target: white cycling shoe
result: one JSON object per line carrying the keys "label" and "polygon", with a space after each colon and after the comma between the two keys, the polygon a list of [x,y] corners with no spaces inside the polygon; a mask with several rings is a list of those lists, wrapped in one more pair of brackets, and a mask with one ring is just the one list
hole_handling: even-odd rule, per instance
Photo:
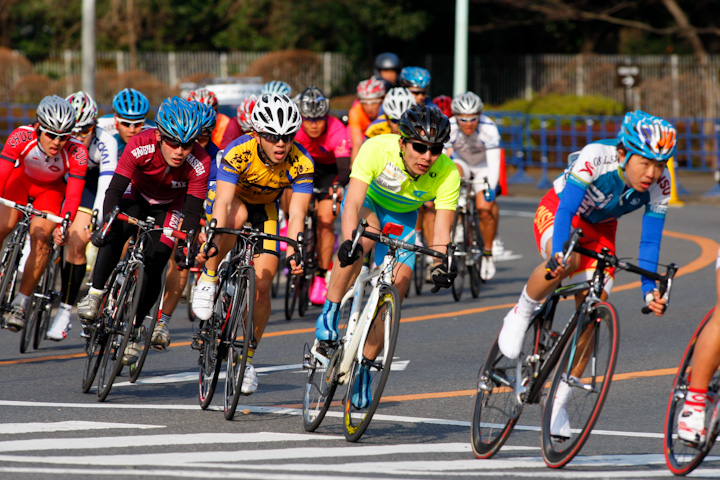
{"label": "white cycling shoe", "polygon": [[687,408],[683,408],[678,417],[677,422],[677,430],[679,439],[695,444],[704,442],[706,434],[705,423],[705,413],[704,409]]}
{"label": "white cycling shoe", "polygon": [[245,372],[241,389],[241,393],[244,395],[250,395],[256,392],[258,387],[258,381],[257,374],[252,364],[246,364]]}
{"label": "white cycling shoe", "polygon": [[214,305],[215,294],[217,287],[217,283],[199,280],[196,285],[193,292],[192,306],[193,312],[198,319],[203,320],[209,320],[212,316]]}
{"label": "white cycling shoe", "polygon": [[510,359],[514,359],[518,358],[522,348],[524,336],[531,321],[531,315],[524,316],[521,312],[518,304],[513,309],[508,312],[503,321],[503,326],[498,337],[498,345],[501,352],[504,356]]}

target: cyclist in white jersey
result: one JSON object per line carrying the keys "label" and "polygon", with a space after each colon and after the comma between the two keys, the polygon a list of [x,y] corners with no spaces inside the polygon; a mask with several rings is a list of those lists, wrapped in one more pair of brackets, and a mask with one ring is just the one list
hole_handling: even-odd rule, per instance
{"label": "cyclist in white jersey", "polygon": [[101,212],[106,191],[118,162],[118,149],[117,142],[113,136],[96,125],[97,105],[89,94],[79,91],[66,97],[76,111],[76,120],[72,135],[86,146],[89,156],[82,199],[75,218],[68,231],[68,241],[65,253],[65,263],[62,270],[62,294],[60,306],[47,333],[49,339],[59,341],[64,339],[71,327],[71,315],[72,307],[75,303],[86,271],[86,247],[90,239],[90,223],[95,209]]}
{"label": "cyclist in white jersey", "polygon": [[492,246],[497,234],[499,218],[499,208],[494,198],[500,175],[500,134],[493,120],[482,114],[483,104],[479,96],[472,92],[467,92],[454,98],[450,106],[454,115],[450,119],[451,132],[449,140],[446,144],[446,152],[455,162],[463,178],[468,180],[472,174],[475,191],[479,193],[486,177],[491,190],[476,196],[476,205],[480,220],[480,228],[484,243],[481,267],[481,278],[486,281],[494,277],[496,270],[492,254]]}

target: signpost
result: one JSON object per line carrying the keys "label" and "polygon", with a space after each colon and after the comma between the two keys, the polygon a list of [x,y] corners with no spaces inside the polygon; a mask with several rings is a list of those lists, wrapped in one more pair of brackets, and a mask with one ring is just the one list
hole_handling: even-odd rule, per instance
{"label": "signpost", "polygon": [[632,88],[640,84],[641,80],[640,75],[640,67],[636,65],[622,64],[617,66],[616,87],[624,87],[625,91],[625,110],[627,111],[632,109]]}

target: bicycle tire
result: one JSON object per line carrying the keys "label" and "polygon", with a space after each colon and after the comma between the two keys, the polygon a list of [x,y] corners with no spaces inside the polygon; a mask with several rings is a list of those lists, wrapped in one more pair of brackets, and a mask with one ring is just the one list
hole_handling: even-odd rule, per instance
{"label": "bicycle tire", "polygon": [[[347,442],[355,442],[364,434],[378,406],[390,372],[400,324],[400,296],[396,287],[384,285],[380,287],[378,304],[373,315],[373,323],[378,321],[378,314],[382,314],[385,329],[390,327],[390,332],[385,334],[385,339],[388,343],[383,345],[383,349],[375,360],[368,360],[364,358],[359,362],[356,358],[350,370],[344,402],[344,432]],[[355,392],[364,397],[361,392],[356,391],[356,384],[363,368],[367,370],[372,380],[368,387],[371,392],[369,405],[353,405],[353,397]],[[358,352],[362,352],[364,345],[360,345]],[[371,370],[375,371],[374,376]]]}
{"label": "bicycle tire", "polygon": [[[17,286],[18,268],[24,240],[21,243],[16,236],[22,233],[15,230],[10,240],[11,248],[4,253],[2,264],[0,267],[0,308],[4,311],[9,311],[9,303],[14,296]],[[25,234],[23,233],[23,239]]]}
{"label": "bicycle tire", "polygon": [[198,361],[199,369],[198,399],[200,405],[203,410],[207,409],[210,405],[216,389],[222,364],[224,350],[224,344],[222,340],[222,329],[218,328],[229,322],[229,316],[231,312],[231,306],[228,301],[230,297],[227,291],[227,273],[228,269],[221,266],[217,292],[214,305],[213,315],[209,321],[205,322],[200,330],[205,338],[201,338],[201,347]]}
{"label": "bicycle tire", "polygon": [[37,350],[42,340],[46,339],[47,331],[50,324],[52,310],[56,300],[61,297],[61,284],[62,259],[64,256],[64,248],[59,248],[56,252],[53,248],[53,254],[47,267],[45,272],[49,275],[49,283],[44,286],[45,298],[42,299],[42,306],[40,318],[36,325],[33,338],[33,349]]}
{"label": "bicycle tire", "polygon": [[151,339],[154,328],[158,320],[159,308],[159,302],[153,306],[154,315],[151,318],[149,325],[145,325],[146,321],[143,321],[143,325],[139,327],[138,336],[138,342],[141,348],[141,353],[136,363],[132,365],[130,365],[128,378],[130,383],[135,383],[141,373],[148,354],[151,349]]}
{"label": "bicycle tire", "polygon": [[45,270],[42,275],[38,284],[29,297],[26,308],[26,322],[25,327],[20,332],[20,345],[19,347],[20,353],[25,353],[35,337],[37,336],[41,317],[46,303],[43,298],[45,295],[47,280],[47,270]]}
{"label": "bicycle tire", "polygon": [[279,292],[280,286],[280,280],[283,275],[278,274],[284,270],[285,260],[285,252],[280,252],[278,266],[278,270],[275,275],[271,284],[271,294],[272,298],[277,298]]}
{"label": "bicycle tire", "polygon": [[[92,325],[88,326],[90,336],[86,339],[85,352],[86,354],[85,367],[83,371],[82,388],[82,393],[87,393],[90,389],[94,381],[105,352],[106,344],[107,325],[108,318],[106,308],[107,302],[112,292],[112,289],[106,289],[103,295],[98,311],[99,313],[98,318]],[[117,272],[113,271],[107,283],[109,285],[114,285]]]}
{"label": "bicycle tire", "polygon": [[[685,476],[698,467],[714,445],[717,432],[707,432],[708,436],[707,443],[701,449],[686,442],[677,437],[677,422],[678,414],[682,409],[689,384],[689,378],[692,368],[691,364],[696,342],[700,333],[714,313],[714,307],[704,317],[689,341],[675,377],[667,406],[664,433],[664,453],[667,466],[672,473],[679,476]],[[713,392],[716,396],[720,388],[720,373],[716,372],[710,382],[708,392]]]}
{"label": "bicycle tire", "polygon": [[100,375],[98,379],[98,401],[102,402],[106,399],[110,392],[115,379],[122,369],[123,365],[122,359],[129,340],[133,334],[134,322],[139,304],[144,268],[143,264],[136,264],[130,267],[130,271],[126,272],[125,277],[117,298],[116,309],[111,324],[105,347],[106,352],[101,361]]}
{"label": "bicycle tire", "polygon": [[299,276],[300,278],[300,285],[298,297],[298,313],[300,317],[304,317],[310,305],[309,291],[310,287],[313,283],[315,276],[314,274],[310,275],[311,274],[306,275],[304,274]]}
{"label": "bicycle tire", "polygon": [[298,300],[301,275],[289,275],[286,285],[284,308],[285,318],[287,321],[291,320]]}
{"label": "bicycle tire", "polygon": [[[330,359],[327,367],[311,355],[309,369],[305,387],[302,410],[303,414],[303,425],[305,430],[309,432],[315,431],[324,418],[332,402],[338,383],[335,369],[339,364],[343,354],[343,342],[339,343],[330,353]],[[352,305],[352,298],[341,307],[338,325],[342,329],[346,328]],[[339,338],[344,338],[344,331],[339,331]]]}
{"label": "bicycle tire", "polygon": [[[532,368],[522,359],[518,375],[518,360],[505,357],[500,352],[496,337],[485,362],[479,371],[470,434],[472,450],[476,458],[483,459],[491,458],[502,448],[516,424],[524,408],[526,391],[518,397],[515,393],[515,386],[524,386],[532,373]],[[519,358],[524,359],[531,355],[538,353],[537,349],[540,332],[538,321],[533,321],[526,332]]]}
{"label": "bicycle tire", "polygon": [[[566,345],[554,374],[553,381],[547,394],[542,416],[541,433],[541,450],[546,464],[552,468],[561,468],[574,458],[586,442],[600,414],[610,387],[617,358],[619,335],[618,313],[610,303],[601,302],[594,305],[587,322],[578,321],[578,328],[584,328],[576,341],[571,341]],[[562,409],[562,403],[558,403],[558,388],[570,392],[564,408],[570,425],[574,425],[573,429],[568,428],[564,432],[571,436],[566,438],[552,435],[551,424],[553,409]],[[568,367],[571,360],[577,369],[576,359],[581,359],[579,364],[592,347],[592,358],[582,366],[582,373]]]}
{"label": "bicycle tire", "polygon": [[460,301],[463,291],[464,285],[465,261],[466,255],[469,250],[467,247],[465,230],[464,215],[458,213],[459,217],[452,236],[453,239],[460,238],[464,240],[456,245],[456,259],[455,257],[457,275],[452,284],[451,288],[453,297],[456,301]]}
{"label": "bicycle tire", "polygon": [[480,273],[483,244],[482,236],[480,234],[477,212],[475,212],[472,219],[467,219],[466,227],[469,237],[469,245],[468,252],[472,255],[474,260],[468,266],[468,271],[470,279],[470,288],[473,298],[478,298],[480,294],[482,285],[482,281]]}
{"label": "bicycle tire", "polygon": [[[227,420],[231,420],[235,413],[240,396],[247,363],[247,357],[250,344],[254,341],[254,328],[253,315],[255,296],[255,272],[252,266],[239,267],[232,308],[231,319],[233,323],[227,330],[227,345],[228,349],[226,369],[224,413]],[[240,343],[239,337],[243,337]]]}
{"label": "bicycle tire", "polygon": [[196,286],[197,282],[200,277],[200,273],[198,272],[188,271],[188,277],[185,295],[187,310],[188,319],[192,322],[196,322],[197,318],[193,310],[192,305],[194,293],[194,287]]}

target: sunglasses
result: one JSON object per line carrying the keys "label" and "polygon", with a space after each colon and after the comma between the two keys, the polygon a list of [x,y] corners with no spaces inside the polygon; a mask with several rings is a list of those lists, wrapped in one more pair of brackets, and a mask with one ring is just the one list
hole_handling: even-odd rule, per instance
{"label": "sunglasses", "polygon": [[427,95],[427,94],[425,90],[410,90],[410,92],[414,95]]}
{"label": "sunglasses", "polygon": [[162,141],[172,149],[182,148],[184,150],[191,150],[195,142],[194,140],[189,142],[183,143],[177,142],[176,140],[163,136]]}
{"label": "sunglasses", "polygon": [[91,125],[80,131],[76,132],[73,133],[73,136],[84,138],[86,137],[92,133],[94,129],[94,125]]}
{"label": "sunglasses", "polygon": [[282,141],[287,144],[292,141],[295,137],[295,133],[291,134],[281,135],[272,134],[264,132],[259,133],[259,135],[266,140],[274,144]]}
{"label": "sunglasses", "polygon": [[118,123],[124,127],[129,128],[134,127],[138,127],[138,128],[143,126],[145,122],[144,120],[135,121],[125,120],[118,120]]}
{"label": "sunglasses", "polygon": [[479,116],[467,117],[463,117],[457,116],[457,121],[461,122],[462,123],[468,123],[475,122],[479,120]]}
{"label": "sunglasses", "polygon": [[398,124],[399,123],[399,119],[388,118],[389,121],[394,124]]}
{"label": "sunglasses", "polygon": [[40,131],[41,131],[46,135],[49,140],[53,141],[57,139],[59,139],[62,141],[67,139],[70,137],[71,133],[62,133],[62,134],[50,131],[42,127],[39,127]]}
{"label": "sunglasses", "polygon": [[308,118],[304,117],[303,120],[308,122],[315,123],[321,121],[325,121],[327,120],[327,116],[322,116],[324,117],[312,118]]}
{"label": "sunglasses", "polygon": [[429,146],[425,144],[413,142],[409,142],[412,146],[413,150],[421,155],[426,153],[429,149],[431,155],[436,156],[441,154],[443,150],[443,145],[435,145]]}
{"label": "sunglasses", "polygon": [[368,105],[379,104],[383,102],[383,99],[378,99],[374,100],[360,100],[360,103],[366,105]]}

